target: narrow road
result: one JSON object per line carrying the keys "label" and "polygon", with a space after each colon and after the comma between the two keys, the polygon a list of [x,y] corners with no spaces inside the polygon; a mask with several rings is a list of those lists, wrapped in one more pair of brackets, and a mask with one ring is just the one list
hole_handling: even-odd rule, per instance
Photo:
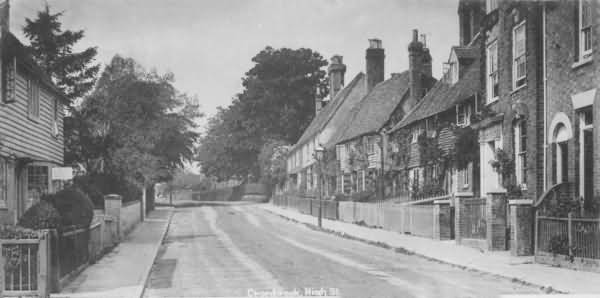
{"label": "narrow road", "polygon": [[312,297],[321,294],[344,297],[497,297],[502,294],[527,293],[540,293],[537,289],[492,276],[464,270],[355,241],[316,231],[273,215],[253,205],[212,206],[176,208],[168,234],[155,263],[145,293],[146,297],[192,296],[197,297],[250,297],[255,292],[276,290],[302,294],[308,289],[313,290]]}

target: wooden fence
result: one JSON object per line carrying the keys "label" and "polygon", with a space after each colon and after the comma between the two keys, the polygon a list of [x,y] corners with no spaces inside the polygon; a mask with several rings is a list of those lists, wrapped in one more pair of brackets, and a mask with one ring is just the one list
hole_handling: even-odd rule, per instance
{"label": "wooden fence", "polygon": [[536,241],[536,253],[541,252],[563,255],[571,255],[576,258],[596,259],[600,259],[600,219],[582,218],[574,218],[571,216],[564,218],[541,216],[537,216]]}

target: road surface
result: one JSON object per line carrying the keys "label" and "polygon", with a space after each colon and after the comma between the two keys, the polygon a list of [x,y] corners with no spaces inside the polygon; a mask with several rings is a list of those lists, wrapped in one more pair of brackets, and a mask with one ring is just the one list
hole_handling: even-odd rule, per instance
{"label": "road surface", "polygon": [[308,296],[367,297],[497,297],[503,294],[528,293],[541,293],[538,289],[509,281],[501,278],[466,270],[381,248],[317,231],[267,212],[255,205],[211,205],[198,207],[177,208],[174,215],[167,235],[156,260],[145,292],[145,297],[251,297],[255,295],[275,292],[281,296],[299,294]]}

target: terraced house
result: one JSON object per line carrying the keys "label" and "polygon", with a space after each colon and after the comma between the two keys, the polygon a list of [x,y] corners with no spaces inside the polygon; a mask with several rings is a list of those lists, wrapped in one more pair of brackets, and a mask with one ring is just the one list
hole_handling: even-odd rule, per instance
{"label": "terraced house", "polygon": [[379,190],[378,197],[391,196],[395,195],[395,186],[392,182],[384,185],[383,174],[390,170],[389,149],[386,132],[402,119],[419,102],[424,92],[432,86],[435,80],[432,76],[431,55],[423,42],[418,40],[418,31],[414,30],[411,45],[415,45],[409,53],[409,70],[399,73],[395,73],[388,79],[384,81],[384,51],[378,47],[374,47],[367,50],[367,73],[378,79],[368,86],[369,92],[359,104],[352,110],[352,120],[339,138],[336,148],[337,154],[341,167],[337,180],[338,189],[345,193],[351,193],[364,191],[371,192]]}
{"label": "terraced house", "polygon": [[[346,70],[342,57],[335,55],[331,60],[328,71],[330,80],[330,99],[323,102],[316,100],[316,116],[295,145],[290,149],[287,160],[287,192],[296,193],[301,196],[313,197],[316,193],[318,178],[317,165],[314,154],[316,148],[320,146],[333,146],[332,140],[341,133],[348,122],[349,112],[366,94],[368,80],[366,75],[360,71],[347,85],[344,85],[344,78]],[[334,194],[335,183],[325,183],[324,194]]]}
{"label": "terraced house", "polygon": [[52,178],[52,168],[62,166],[64,153],[63,126],[64,108],[69,102],[53,83],[49,76],[38,66],[18,39],[9,30],[8,25],[9,7],[5,1],[0,7],[1,21],[0,56],[2,90],[0,108],[0,222],[12,224],[30,206],[37,201],[43,193],[53,192],[57,187]]}
{"label": "terraced house", "polygon": [[[473,196],[479,195],[479,184],[476,175],[477,171],[476,167],[478,158],[466,161],[458,168],[450,158],[451,154],[456,154],[457,135],[461,129],[470,125],[472,116],[476,112],[479,88],[479,51],[477,47],[469,46],[458,46],[452,48],[444,77],[434,85],[408,114],[389,131],[390,138],[395,156],[397,193],[414,201],[422,201],[431,200],[450,195]],[[465,155],[469,152],[461,152],[457,154]]]}

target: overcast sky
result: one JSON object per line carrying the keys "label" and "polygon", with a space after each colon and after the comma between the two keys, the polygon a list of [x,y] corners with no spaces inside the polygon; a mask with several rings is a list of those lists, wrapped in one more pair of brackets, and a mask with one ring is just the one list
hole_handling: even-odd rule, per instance
{"label": "overcast sky", "polygon": [[[226,106],[234,95],[241,91],[241,77],[252,66],[251,58],[266,46],[295,48],[306,47],[316,50],[328,59],[335,54],[342,55],[348,68],[346,75],[347,82],[359,71],[364,71],[364,57],[369,38],[381,38],[386,52],[386,79],[390,73],[405,71],[408,66],[407,46],[414,28],[427,35],[427,42],[432,54],[434,76],[440,77],[443,62],[447,59],[451,45],[458,44],[458,31],[457,0],[226,0],[47,0],[53,11],[64,11],[64,29],[84,29],[87,33],[80,46],[98,46],[100,63],[108,63],[113,55],[118,54],[134,58],[147,68],[155,68],[162,72],[171,70],[175,75],[177,88],[186,93],[199,95],[204,113],[213,115],[217,106]],[[21,30],[26,17],[34,18],[37,11],[43,8],[44,0],[11,0],[11,30],[25,42]]]}

